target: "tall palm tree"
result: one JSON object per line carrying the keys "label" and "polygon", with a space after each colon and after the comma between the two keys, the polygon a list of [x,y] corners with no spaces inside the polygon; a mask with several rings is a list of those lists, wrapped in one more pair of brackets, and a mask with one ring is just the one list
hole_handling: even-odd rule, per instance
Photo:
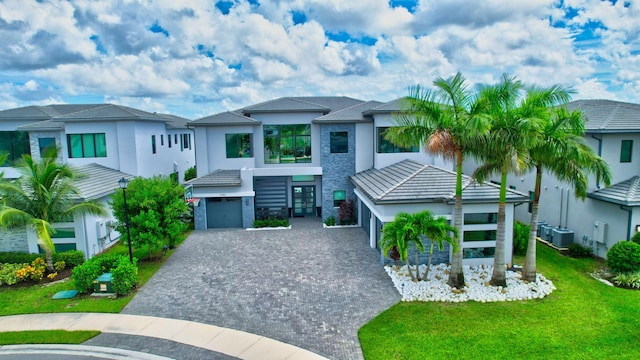
{"label": "tall palm tree", "polygon": [[[608,164],[593,152],[591,148],[584,143],[584,124],[582,113],[577,110],[570,112],[561,104],[551,103],[547,104],[543,103],[539,104],[544,107],[548,115],[544,120],[541,135],[541,141],[529,149],[529,155],[532,166],[535,170],[535,181],[530,223],[530,229],[525,264],[523,270],[523,279],[527,281],[536,281],[536,229],[538,221],[538,214],[542,175],[545,171],[552,174],[558,179],[572,185],[575,190],[575,196],[583,200],[587,193],[588,175],[593,174],[608,187],[611,181],[611,174]],[[553,91],[560,86],[556,86],[545,91]]]}
{"label": "tall palm tree", "polygon": [[[506,238],[506,200],[507,178],[508,173],[525,171],[528,167],[528,150],[539,139],[537,135],[540,124],[536,117],[538,108],[527,106],[527,101],[523,100],[524,88],[522,82],[511,76],[504,74],[501,81],[497,84],[484,88],[481,94],[490,105],[487,109],[491,119],[491,131],[485,138],[482,156],[484,163],[476,169],[474,175],[478,181],[482,182],[492,174],[500,174],[500,186],[497,229],[493,271],[490,283],[495,286],[506,286],[506,262],[505,258]],[[537,94],[529,93],[532,97]]]}
{"label": "tall palm tree", "polygon": [[[399,126],[388,128],[385,137],[396,145],[407,147],[419,144],[424,146],[427,152],[440,155],[444,158],[455,162],[456,170],[456,179],[454,217],[454,226],[460,235],[462,232],[462,167],[465,157],[469,155],[474,156],[480,140],[489,131],[489,121],[482,110],[484,105],[481,97],[469,90],[465,78],[459,73],[446,79],[439,77],[434,80],[435,90],[425,90],[419,86],[411,87],[409,96],[405,99],[405,109],[395,117]],[[463,236],[458,236],[457,245],[451,260],[451,267],[448,283],[452,287],[461,288],[465,285],[462,264],[462,248]]]}
{"label": "tall palm tree", "polygon": [[[418,253],[424,252],[424,244],[421,238],[421,230],[415,220],[413,215],[403,212],[401,212],[395,215],[394,221],[385,224],[382,230],[381,246],[383,254],[387,255],[392,249],[396,249],[402,261],[406,263],[408,271],[412,280],[420,280],[418,257]],[[411,244],[413,244],[416,257],[416,276],[412,272],[408,254]]]}
{"label": "tall palm tree", "polygon": [[39,243],[45,252],[46,263],[49,271],[53,270],[52,254],[55,250],[51,235],[55,233],[53,223],[67,221],[75,215],[82,214],[105,215],[106,213],[102,205],[96,202],[90,201],[75,204],[74,199],[79,193],[78,189],[73,186],[73,180],[78,176],[67,164],[58,164],[54,158],[45,157],[38,161],[34,161],[30,156],[24,155],[17,168],[22,175],[16,182],[0,182],[0,195],[2,199],[2,205],[0,209],[0,226],[7,227],[30,226],[35,230]]}

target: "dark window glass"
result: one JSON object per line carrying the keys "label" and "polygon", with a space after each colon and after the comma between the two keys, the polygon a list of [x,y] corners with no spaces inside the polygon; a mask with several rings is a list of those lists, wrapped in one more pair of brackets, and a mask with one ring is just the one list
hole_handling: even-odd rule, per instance
{"label": "dark window glass", "polygon": [[91,133],[89,134],[67,134],[68,150],[68,154],[70,158],[107,157],[106,144],[106,138],[104,133]]}
{"label": "dark window glass", "polygon": [[633,140],[622,140],[621,145],[621,147],[620,162],[631,162],[632,156]]}
{"label": "dark window glass", "polygon": [[156,139],[155,135],[151,135],[151,139],[152,151],[153,154],[156,154]]}
{"label": "dark window glass", "polygon": [[348,132],[330,132],[330,153],[348,153]]}
{"label": "dark window glass", "polygon": [[264,126],[264,151],[266,164],[291,163],[307,163],[311,162],[311,129],[309,124],[302,124],[298,125],[268,125]]}
{"label": "dark window glass", "polygon": [[473,224],[497,224],[497,213],[464,213],[464,225]]}
{"label": "dark window glass", "polygon": [[226,146],[226,158],[248,158],[252,157],[252,134],[246,133],[240,134],[225,134]]}
{"label": "dark window glass", "polygon": [[169,133],[167,136],[167,143],[169,148],[173,147],[172,146],[172,143],[171,136]]}
{"label": "dark window glass", "polygon": [[376,127],[377,133],[377,153],[395,153],[414,152],[419,152],[418,146],[402,147],[395,145],[389,141],[384,138],[385,133],[388,127]]}
{"label": "dark window glass", "polygon": [[466,242],[473,241],[496,241],[497,230],[478,230],[476,231],[464,231],[464,236],[463,240]]}
{"label": "dark window glass", "polygon": [[13,131],[0,131],[0,153],[4,153],[8,154],[6,161],[2,166],[11,166],[14,162],[23,156],[21,155],[30,154],[30,144],[27,132]]}
{"label": "dark window glass", "polygon": [[56,230],[55,234],[51,234],[51,238],[75,238],[75,229],[73,228],[58,228],[54,229]]}
{"label": "dark window glass", "polygon": [[483,248],[467,248],[463,249],[463,257],[464,259],[475,258],[491,258],[495,256],[495,247],[485,247]]}
{"label": "dark window glass", "polygon": [[337,190],[333,192],[333,206],[336,207],[340,207],[340,206],[346,199],[346,191],[344,190]]}
{"label": "dark window glass", "polygon": [[163,146],[164,144],[164,135],[161,134],[160,137],[160,145]]}
{"label": "dark window glass", "polygon": [[48,138],[40,138],[38,139],[39,145],[39,152],[41,157],[44,157],[49,156],[54,158],[57,156],[56,151],[56,147],[55,138],[50,138],[46,137]]}

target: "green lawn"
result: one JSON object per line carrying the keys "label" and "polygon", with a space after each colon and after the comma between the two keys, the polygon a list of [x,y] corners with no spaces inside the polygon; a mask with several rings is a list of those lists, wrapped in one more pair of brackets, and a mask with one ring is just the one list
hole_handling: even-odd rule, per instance
{"label": "green lawn", "polygon": [[47,330],[45,331],[30,331],[8,332],[3,332],[0,338],[0,345],[38,344],[81,344],[101,333],[98,331],[75,331],[53,330]]}
{"label": "green lawn", "polygon": [[626,290],[607,286],[591,278],[587,273],[600,265],[594,259],[574,259],[561,256],[555,251],[543,245],[538,245],[538,270],[555,284],[557,290],[544,299],[528,301],[495,303],[398,303],[375,318],[360,329],[359,334],[361,345],[366,359],[588,359],[616,358],[621,359],[640,359],[640,291]]}

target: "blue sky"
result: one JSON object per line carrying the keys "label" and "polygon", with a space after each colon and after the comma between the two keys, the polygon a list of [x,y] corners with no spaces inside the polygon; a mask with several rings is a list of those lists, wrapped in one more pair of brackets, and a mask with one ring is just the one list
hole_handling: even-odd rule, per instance
{"label": "blue sky", "polygon": [[283,96],[343,95],[366,100],[388,101],[405,95],[409,86],[419,84],[429,87],[436,76],[447,77],[460,70],[473,85],[493,83],[504,73],[511,73],[527,83],[545,86],[559,83],[576,89],[575,99],[601,98],[640,103],[640,1],[601,0],[486,0],[361,0],[357,1],[327,0],[119,1],[115,0],[67,1],[2,0],[0,9],[0,110],[21,106],[57,103],[115,103],[152,111],[172,113],[193,119]]}

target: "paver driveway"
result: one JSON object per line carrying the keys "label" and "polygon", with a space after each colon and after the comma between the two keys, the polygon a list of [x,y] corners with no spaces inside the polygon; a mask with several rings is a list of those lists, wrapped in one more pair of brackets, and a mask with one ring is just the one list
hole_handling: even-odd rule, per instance
{"label": "paver driveway", "polygon": [[218,230],[194,231],[158,272],[140,291],[122,313],[159,316],[195,321],[246,331],[296,345],[332,359],[361,359],[362,355],[356,331],[370,319],[397,302],[400,298],[380,264],[377,252],[369,247],[364,230],[359,228],[323,229],[321,221],[317,219],[293,219],[291,230]]}

